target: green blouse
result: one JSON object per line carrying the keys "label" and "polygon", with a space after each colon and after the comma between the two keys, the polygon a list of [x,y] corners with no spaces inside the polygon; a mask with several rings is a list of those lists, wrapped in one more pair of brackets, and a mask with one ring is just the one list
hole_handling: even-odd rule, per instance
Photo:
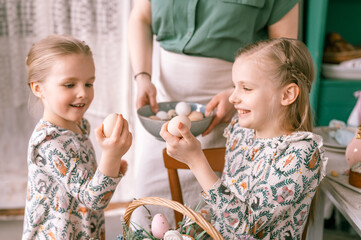
{"label": "green blouse", "polygon": [[228,61],[233,62],[238,49],[259,40],[268,38],[267,26],[271,25],[279,20],[294,7],[299,0],[150,0],[152,12],[152,31],[156,36],[156,40],[160,42],[161,47],[168,51],[190,55],[219,58]]}

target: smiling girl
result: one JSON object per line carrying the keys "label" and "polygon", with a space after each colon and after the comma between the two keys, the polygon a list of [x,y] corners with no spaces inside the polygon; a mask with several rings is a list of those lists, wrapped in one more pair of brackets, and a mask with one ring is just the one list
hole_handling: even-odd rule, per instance
{"label": "smiling girl", "polygon": [[94,95],[95,69],[92,54],[89,47],[83,42],[68,36],[52,35],[34,44],[30,50],[26,60],[28,75],[28,83],[33,93],[42,103],[44,109],[42,118],[38,123],[29,141],[28,156],[28,186],[24,222],[23,239],[105,239],[104,216],[103,210],[108,204],[117,185],[126,171],[127,163],[120,158],[128,151],[132,141],[132,136],[128,129],[128,122],[120,115],[110,138],[104,138],[101,126],[95,130],[97,140],[102,150],[102,155],[98,167],[95,157],[95,153],[89,137],[90,123],[83,118],[93,99]]}
{"label": "smiling girl", "polygon": [[212,223],[226,239],[300,239],[305,228],[312,200],[317,187],[325,175],[326,158],[324,157],[321,137],[312,133],[312,125],[309,100],[309,95],[314,75],[312,59],[307,48],[302,42],[292,39],[273,39],[259,42],[243,48],[236,58],[232,71],[232,77],[235,88],[229,100],[236,108],[237,114],[223,134],[227,137],[225,163],[221,180],[212,171],[201,149],[201,145],[185,126],[180,124],[181,138],[173,136],[167,131],[167,123],[162,127],[161,136],[166,140],[168,154],[189,166],[203,189],[203,197],[210,207],[212,215]]}

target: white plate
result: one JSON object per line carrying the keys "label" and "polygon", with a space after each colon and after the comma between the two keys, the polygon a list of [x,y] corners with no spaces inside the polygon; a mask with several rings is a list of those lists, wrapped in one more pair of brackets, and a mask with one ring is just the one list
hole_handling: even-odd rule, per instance
{"label": "white plate", "polygon": [[353,68],[348,68],[344,66],[337,64],[322,64],[322,73],[325,77],[330,78],[342,79],[357,80],[361,81],[361,69]]}
{"label": "white plate", "polygon": [[361,188],[356,188],[358,187],[352,186],[349,182],[349,176],[342,173],[338,172],[338,176],[336,177],[332,176],[329,174],[327,174],[327,177],[332,180],[348,188],[357,192],[361,193]]}
{"label": "white plate", "polygon": [[323,139],[324,146],[329,148],[330,149],[342,149],[344,152],[347,146],[345,145],[341,145],[332,137],[329,134],[330,131],[336,131],[337,129],[338,128],[324,127],[317,127],[313,129],[313,132],[321,136]]}

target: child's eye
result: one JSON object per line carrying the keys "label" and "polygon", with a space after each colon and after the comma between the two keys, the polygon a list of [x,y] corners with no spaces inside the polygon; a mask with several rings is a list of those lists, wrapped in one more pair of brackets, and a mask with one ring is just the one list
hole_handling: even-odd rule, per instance
{"label": "child's eye", "polygon": [[74,84],[65,84],[64,86],[67,88],[71,88],[74,87]]}
{"label": "child's eye", "polygon": [[85,84],[86,87],[93,87],[93,84],[89,83]]}
{"label": "child's eye", "polygon": [[252,89],[245,87],[242,88],[246,91],[251,91]]}

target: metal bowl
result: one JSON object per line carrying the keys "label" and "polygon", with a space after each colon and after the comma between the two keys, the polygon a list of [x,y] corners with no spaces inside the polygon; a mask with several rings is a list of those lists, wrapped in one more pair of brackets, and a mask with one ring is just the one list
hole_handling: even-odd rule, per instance
{"label": "metal bowl", "polygon": [[[139,119],[143,126],[148,132],[159,140],[164,141],[162,137],[159,135],[162,125],[169,120],[157,120],[149,118],[151,116],[156,114],[151,110],[150,105],[146,105],[137,110],[137,114]],[[209,115],[209,116],[197,121],[192,121],[190,130],[193,135],[197,136],[203,133],[207,129],[213,118],[213,114]],[[171,109],[174,109],[178,102],[158,102],[159,111],[163,111],[167,112]],[[191,102],[187,102],[191,107],[191,111],[198,111],[205,114],[205,110],[206,106],[202,104]]]}

